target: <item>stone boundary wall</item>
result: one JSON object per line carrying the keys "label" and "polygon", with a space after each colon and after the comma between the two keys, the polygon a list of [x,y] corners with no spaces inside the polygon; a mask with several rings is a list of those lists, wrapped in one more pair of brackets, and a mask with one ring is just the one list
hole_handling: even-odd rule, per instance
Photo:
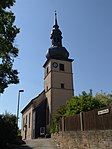
{"label": "stone boundary wall", "polygon": [[93,131],[76,131],[64,132],[63,134],[61,133],[52,135],[52,137],[59,148],[60,149],[112,149],[112,130],[100,130],[96,131],[92,130]]}

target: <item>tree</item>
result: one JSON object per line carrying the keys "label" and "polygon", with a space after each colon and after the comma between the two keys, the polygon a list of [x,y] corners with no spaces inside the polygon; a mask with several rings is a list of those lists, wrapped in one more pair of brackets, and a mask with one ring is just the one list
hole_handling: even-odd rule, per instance
{"label": "tree", "polygon": [[84,91],[83,90],[82,95],[76,96],[75,96],[69,101],[67,101],[66,108],[66,113],[65,115],[67,116],[77,114],[81,112],[81,111],[85,112],[83,111],[88,111],[98,108],[105,106],[102,102],[99,101],[101,100],[99,100],[92,95],[92,91],[91,89],[89,93],[87,93]]}
{"label": "tree", "polygon": [[17,142],[17,129],[18,131],[17,124],[17,120],[16,116],[12,114],[6,113],[7,114],[0,115],[0,135],[1,133],[0,138],[0,147],[1,149],[5,149],[7,148],[9,149],[12,144],[16,144]]}
{"label": "tree", "polygon": [[55,116],[56,123],[57,122],[59,122],[60,118],[61,118],[65,115],[66,111],[66,107],[64,106],[60,106],[57,110]]}
{"label": "tree", "polygon": [[15,84],[19,83],[18,75],[18,71],[15,69],[13,69],[13,66],[14,60],[18,55],[18,49],[14,44],[15,39],[17,34],[19,33],[19,29],[14,25],[15,17],[13,12],[11,10],[10,12],[10,7],[14,5],[15,1],[16,0],[0,0],[0,93],[3,93],[5,88],[7,88],[9,84]]}
{"label": "tree", "polygon": [[95,97],[96,99],[100,101],[100,102],[106,106],[111,106],[112,104],[112,94],[101,93],[97,93]]}
{"label": "tree", "polygon": [[[90,93],[86,93],[84,90],[81,95],[72,97],[72,99],[67,101],[65,108],[64,106],[63,106],[58,109],[55,115],[55,118],[58,122],[62,116],[72,116],[72,115],[80,113],[82,110],[83,112],[92,110],[106,106],[109,101],[109,99],[107,100],[108,97],[105,95],[107,97],[104,98],[103,96],[102,100],[98,97],[101,97],[101,95],[99,96],[100,95],[93,96],[92,91],[91,89],[89,92]],[[102,102],[103,99],[106,102]],[[111,97],[111,95],[107,95],[110,97]],[[106,98],[106,101],[105,99]]]}

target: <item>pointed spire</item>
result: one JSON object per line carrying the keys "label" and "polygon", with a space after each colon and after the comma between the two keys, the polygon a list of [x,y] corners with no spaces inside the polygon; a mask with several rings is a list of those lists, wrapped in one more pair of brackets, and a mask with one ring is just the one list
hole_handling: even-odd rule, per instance
{"label": "pointed spire", "polygon": [[57,20],[57,14],[55,9],[55,25],[58,25]]}
{"label": "pointed spire", "polygon": [[55,10],[55,17],[53,29],[51,33],[52,45],[53,46],[62,47],[62,33],[59,28],[57,20],[57,14]]}
{"label": "pointed spire", "polygon": [[62,38],[62,33],[60,29],[59,28],[57,18],[57,14],[55,10],[54,23],[54,25],[52,30],[51,33],[51,37],[50,38],[52,42],[52,45],[48,50],[46,54],[47,59],[51,59],[51,58],[55,59],[64,60],[68,60],[69,54],[69,53],[66,49],[66,48],[62,46],[62,40],[63,36]]}
{"label": "pointed spire", "polygon": [[57,18],[57,13],[55,9],[55,15],[54,26],[52,27],[56,28],[59,28]]}

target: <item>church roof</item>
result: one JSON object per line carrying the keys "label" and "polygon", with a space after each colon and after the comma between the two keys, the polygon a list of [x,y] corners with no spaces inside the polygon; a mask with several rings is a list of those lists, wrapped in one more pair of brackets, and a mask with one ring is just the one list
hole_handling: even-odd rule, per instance
{"label": "church roof", "polygon": [[[45,93],[44,89],[40,94],[31,100],[24,108],[21,112],[22,114],[31,106],[33,106],[33,104],[35,101],[39,99],[39,98],[42,94],[46,94]],[[43,100],[45,99],[44,97]]]}

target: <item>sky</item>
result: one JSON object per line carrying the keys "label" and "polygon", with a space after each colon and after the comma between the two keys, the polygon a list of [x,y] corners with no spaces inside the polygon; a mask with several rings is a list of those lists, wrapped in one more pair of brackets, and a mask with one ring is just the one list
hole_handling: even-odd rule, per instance
{"label": "sky", "polygon": [[[21,88],[25,91],[20,94],[20,111],[27,105],[30,100],[37,96],[44,88],[44,70],[43,65],[46,60],[45,56],[47,49],[51,47],[50,33],[54,24],[54,14],[55,10],[57,11],[58,21],[59,27],[62,32],[63,40],[63,46],[68,50],[70,54],[69,58],[74,59],[73,66],[74,94],[79,95],[83,91],[89,92],[90,89],[92,89],[94,94],[102,91],[106,93],[112,93],[112,29],[112,0],[60,0],[23,0],[17,0],[16,4],[11,9],[14,13],[16,17],[15,22],[16,26],[20,28],[20,32],[17,37],[15,41],[15,45],[19,48],[19,56],[15,60],[14,64],[14,68],[19,71],[19,75],[20,83],[17,85],[10,85],[0,97],[0,115],[6,111],[15,115],[17,110],[17,105],[18,93]],[[19,114],[20,119],[18,124],[21,125],[21,114]]]}

